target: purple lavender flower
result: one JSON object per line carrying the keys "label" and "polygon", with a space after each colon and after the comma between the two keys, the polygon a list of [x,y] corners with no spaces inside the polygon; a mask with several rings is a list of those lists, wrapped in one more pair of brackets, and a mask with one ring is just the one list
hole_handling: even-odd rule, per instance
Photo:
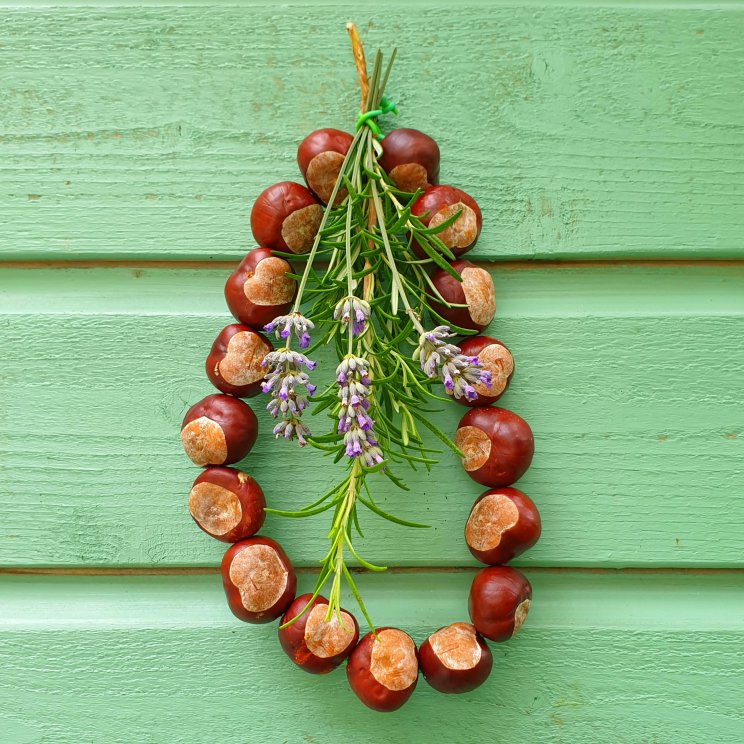
{"label": "purple lavender flower", "polygon": [[274,333],[276,338],[286,339],[288,346],[293,330],[297,338],[300,348],[308,348],[311,339],[309,332],[315,327],[312,321],[299,313],[295,312],[288,315],[275,317],[271,322],[264,326],[264,331],[269,334]]}
{"label": "purple lavender flower", "polygon": [[[296,439],[301,447],[306,444],[306,438],[310,433],[309,429],[301,420],[302,413],[309,404],[308,398],[312,396],[317,387],[309,381],[309,376],[302,368],[312,371],[317,364],[301,353],[285,348],[267,354],[261,365],[268,368],[262,387],[263,392],[272,395],[266,407],[273,418],[281,418],[280,422],[274,427],[273,432],[277,438],[283,437],[289,440]],[[297,390],[304,386],[307,398]]]}
{"label": "purple lavender flower", "polygon": [[468,400],[474,400],[478,397],[473,385],[479,383],[487,387],[491,385],[491,372],[481,368],[478,358],[463,355],[459,347],[448,343],[444,340],[454,336],[449,327],[443,325],[422,334],[419,339],[419,343],[412,357],[419,361],[422,371],[430,378],[441,378],[446,392],[456,398],[464,397]]}
{"label": "purple lavender flower", "polygon": [[288,440],[297,439],[300,447],[306,446],[307,442],[305,438],[310,434],[308,427],[298,419],[281,420],[273,429],[276,438],[283,437]]}
{"label": "purple lavender flower", "polygon": [[368,414],[370,406],[369,396],[371,383],[368,363],[364,358],[347,355],[338,366],[336,372],[336,380],[339,387],[338,396],[341,406],[339,413],[338,433],[343,434],[346,454],[349,458],[361,457],[368,468],[384,461],[382,452],[373,432],[374,421]]}
{"label": "purple lavender flower", "polygon": [[371,312],[370,304],[364,300],[352,296],[348,296],[337,303],[334,312],[334,319],[339,320],[343,329],[345,329],[351,320],[352,326],[352,333],[355,337],[360,335],[365,331]]}

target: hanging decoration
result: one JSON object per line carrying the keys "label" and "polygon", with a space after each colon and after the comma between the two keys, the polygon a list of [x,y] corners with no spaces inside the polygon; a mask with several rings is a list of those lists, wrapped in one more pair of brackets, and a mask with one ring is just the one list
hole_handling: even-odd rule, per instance
{"label": "hanging decoration", "polygon": [[[535,544],[541,529],[537,508],[527,495],[513,487],[533,460],[533,438],[529,425],[516,413],[494,406],[510,384],[515,368],[511,352],[499,339],[477,334],[490,325],[496,310],[491,274],[463,257],[477,242],[483,224],[477,201],[460,188],[439,183],[440,150],[432,138],[415,129],[394,129],[383,137],[379,120],[399,112],[385,92],[395,52],[385,65],[378,50],[368,76],[363,49],[353,23],[348,26],[361,89],[361,104],[354,133],[320,128],[300,142],[296,160],[305,183],[281,182],[265,188],[253,205],[250,222],[256,244],[226,281],[225,298],[235,321],[219,333],[206,360],[206,375],[218,391],[188,409],[180,434],[187,456],[203,469],[191,488],[188,506],[195,523],[211,537],[230,544],[220,567],[229,607],[238,618],[254,624],[279,620],[279,643],[291,660],[307,672],[323,675],[345,662],[349,685],[363,703],[380,712],[398,709],[412,695],[421,671],[428,684],[444,693],[463,693],[482,685],[492,669],[492,656],[486,641],[505,642],[519,630],[531,605],[531,584],[519,570],[503,565]],[[489,489],[475,501],[463,531],[469,550],[486,567],[474,576],[469,599],[469,620],[442,627],[417,646],[404,629],[374,626],[349,567],[350,561],[369,571],[386,570],[362,556],[357,540],[370,515],[411,528],[426,527],[389,514],[374,499],[376,483],[385,478],[406,491],[406,467],[437,468],[433,441],[458,453],[470,478]],[[297,512],[267,507],[261,487],[251,476],[231,466],[247,456],[257,438],[258,420],[244,399],[264,394],[278,447],[312,446],[335,463],[340,474],[335,482]],[[296,576],[288,556],[274,540],[259,535],[265,512],[294,519],[330,514],[328,545],[313,592],[296,596]],[[431,422],[431,405],[443,401],[468,407],[452,439]],[[357,619],[341,605],[342,585],[348,585],[370,630],[360,641]],[[336,356],[332,381],[325,384],[315,354],[322,347],[331,347]]]}

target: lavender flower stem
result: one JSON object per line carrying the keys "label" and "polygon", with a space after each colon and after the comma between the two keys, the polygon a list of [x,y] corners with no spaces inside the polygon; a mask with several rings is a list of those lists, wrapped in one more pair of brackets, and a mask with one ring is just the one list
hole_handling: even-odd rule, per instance
{"label": "lavender flower stem", "polygon": [[413,357],[419,361],[421,369],[428,378],[438,378],[443,382],[446,392],[456,398],[464,397],[468,400],[476,400],[477,394],[474,385],[481,384],[487,387],[491,384],[491,373],[481,368],[478,358],[463,355],[459,347],[445,341],[454,335],[448,326],[439,326],[431,331],[422,333]]}

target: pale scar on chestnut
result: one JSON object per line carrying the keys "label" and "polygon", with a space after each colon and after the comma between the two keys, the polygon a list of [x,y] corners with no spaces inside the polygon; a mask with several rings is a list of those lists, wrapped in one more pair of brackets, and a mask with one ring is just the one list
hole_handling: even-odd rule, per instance
{"label": "pale scar on chestnut", "polygon": [[428,174],[425,168],[419,163],[406,163],[393,167],[388,175],[395,184],[397,188],[403,191],[411,193],[415,192],[418,188],[425,189],[428,185]]}
{"label": "pale scar on chestnut", "polygon": [[270,350],[269,346],[256,334],[252,332],[241,331],[233,335],[228,342],[227,353],[218,365],[219,372],[223,379],[232,385],[238,386],[250,384],[264,377],[264,370],[260,365],[266,355]]}
{"label": "pale scar on chestnut", "polygon": [[218,465],[224,463],[228,454],[224,431],[218,423],[205,416],[201,416],[187,424],[181,431],[181,439],[185,452],[194,464],[201,466],[209,464],[214,464]]}
{"label": "pale scar on chestnut", "polygon": [[233,558],[229,571],[230,580],[239,590],[243,606],[250,612],[261,612],[270,608],[277,602],[285,590],[288,582],[288,573],[273,547],[260,545],[248,545]]}
{"label": "pale scar on chestnut", "polygon": [[465,533],[466,542],[475,549],[481,551],[490,550],[500,545],[502,534],[516,525],[519,519],[519,510],[512,500],[503,494],[489,494],[475,504],[466,524]]}
{"label": "pale scar on chestnut", "polygon": [[471,624],[459,622],[453,624],[434,633],[429,640],[432,649],[445,667],[455,670],[467,670],[476,666],[481,659],[482,651],[480,645],[477,640],[475,628]]}
{"label": "pale scar on chestnut", "polygon": [[[343,155],[334,151],[326,151],[314,156],[308,165],[306,177],[310,187],[325,203],[329,200],[342,165],[345,159]],[[347,192],[345,188],[341,188],[337,194],[335,201],[336,205],[343,199]]]}
{"label": "pale scar on chestnut", "polygon": [[290,251],[297,254],[306,252],[310,249],[323,217],[323,208],[318,204],[312,204],[293,212],[284,220],[281,230],[281,234]]}
{"label": "pale scar on chestnut", "polygon": [[505,347],[498,344],[490,344],[479,352],[478,357],[481,367],[491,373],[491,385],[487,387],[481,383],[477,383],[473,386],[480,395],[494,396],[500,395],[506,387],[508,379],[514,370],[514,362],[512,354]]}
{"label": "pale scar on chestnut", "polygon": [[191,490],[189,497],[189,510],[194,519],[205,529],[210,533],[216,535],[224,535],[239,524],[242,518],[242,510],[240,502],[236,495],[230,490],[215,484],[207,482],[202,482],[195,485]]}
{"label": "pale scar on chestnut", "polygon": [[305,628],[304,639],[309,650],[316,656],[322,658],[332,657],[344,651],[352,641],[355,633],[354,621],[348,613],[341,611],[343,625],[335,612],[330,620],[326,622],[325,617],[329,605],[321,603],[312,608],[308,616]]}
{"label": "pale scar on chestnut", "polygon": [[477,470],[487,462],[491,451],[491,441],[487,434],[477,427],[469,426],[464,426],[457,430],[455,436],[455,445],[464,454],[463,463],[465,470],[469,472]]}
{"label": "pale scar on chestnut", "polygon": [[415,645],[408,635],[397,629],[384,629],[377,634],[377,639],[373,642],[370,665],[370,671],[378,683],[390,690],[397,691],[408,689],[414,682],[418,674],[418,665]]}
{"label": "pale scar on chestnut", "polygon": [[484,326],[489,324],[493,318],[496,310],[494,285],[491,276],[485,269],[468,267],[461,272],[463,290],[471,319],[477,324]]}
{"label": "pale scar on chestnut", "polygon": [[430,228],[436,227],[459,212],[460,213],[453,223],[437,235],[449,248],[466,248],[474,242],[477,236],[477,219],[474,210],[462,202],[458,202],[452,205],[444,206],[433,215],[429,223]]}
{"label": "pale scar on chestnut", "polygon": [[249,273],[243,285],[243,291],[247,299],[255,305],[262,306],[272,306],[286,304],[292,300],[296,287],[296,281],[286,275],[291,269],[289,263],[278,257],[273,256],[262,259],[256,266],[254,272]]}
{"label": "pale scar on chestnut", "polygon": [[514,630],[512,635],[514,635],[518,632],[525,620],[529,611],[531,604],[530,599],[525,599],[516,608],[514,619]]}

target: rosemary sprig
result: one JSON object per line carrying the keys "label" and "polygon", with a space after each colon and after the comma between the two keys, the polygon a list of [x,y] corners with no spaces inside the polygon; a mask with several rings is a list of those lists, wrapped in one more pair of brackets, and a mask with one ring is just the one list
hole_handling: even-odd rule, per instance
{"label": "rosemary sprig", "polygon": [[[407,484],[392,469],[399,464],[429,468],[436,463],[420,432],[425,429],[456,452],[455,444],[428,419],[430,400],[446,400],[431,389],[441,379],[450,390],[467,394],[472,382],[487,381],[487,374],[446,341],[450,329],[442,326],[426,332],[423,324],[426,317],[438,322],[431,302],[445,303],[426,273],[427,264],[443,268],[459,278],[446,260],[455,258],[436,235],[454,222],[458,214],[432,229],[411,214],[411,206],[421,193],[407,194],[397,189],[377,162],[382,150],[376,136],[375,116],[396,109],[383,96],[396,50],[383,70],[383,56],[378,49],[369,78],[360,41],[353,26],[349,29],[362,92],[362,107],[356,131],[304,267],[292,313],[274,321],[268,328],[287,340],[285,346],[273,353],[264,390],[273,394],[269,409],[283,418],[274,430],[276,435],[310,444],[337,462],[346,462],[346,475],[324,495],[296,512],[268,509],[271,513],[297,519],[332,511],[328,551],[322,560],[314,596],[330,581],[328,620],[335,612],[341,621],[340,603],[342,580],[346,581],[370,627],[374,627],[346,563],[349,557],[371,572],[386,570],[362,558],[353,541],[353,530],[361,535],[359,505],[380,517],[403,526],[421,528],[427,525],[400,519],[376,505],[367,479],[379,473],[404,490]],[[314,370],[314,362],[291,348],[293,335],[302,349],[309,345],[308,329],[317,328],[320,334],[310,351],[326,344],[335,347],[338,360],[335,383],[314,397],[314,416],[323,413],[333,422],[330,432],[313,436],[300,417],[308,402],[294,392],[297,385],[306,385],[309,397],[316,392],[303,368]],[[427,258],[417,259],[411,247],[415,240]],[[314,268],[320,258],[327,264],[322,274]],[[335,200],[342,187],[348,193],[337,205]]]}

